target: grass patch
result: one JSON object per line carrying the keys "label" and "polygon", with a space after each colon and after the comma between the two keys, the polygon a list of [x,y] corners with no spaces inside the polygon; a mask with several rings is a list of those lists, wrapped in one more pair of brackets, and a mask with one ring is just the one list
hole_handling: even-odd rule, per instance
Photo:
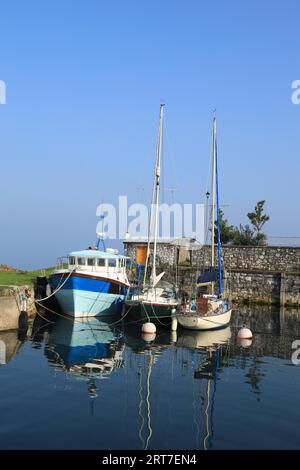
{"label": "grass patch", "polygon": [[[24,272],[0,272],[0,285],[9,286],[20,286],[25,285],[32,286],[37,276],[41,275],[41,270],[34,270],[36,271]],[[47,277],[51,274],[54,268],[51,267],[44,270]]]}

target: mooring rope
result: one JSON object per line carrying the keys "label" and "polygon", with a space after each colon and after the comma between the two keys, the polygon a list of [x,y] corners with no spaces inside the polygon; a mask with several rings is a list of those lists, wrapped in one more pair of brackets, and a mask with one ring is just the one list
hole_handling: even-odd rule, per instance
{"label": "mooring rope", "polygon": [[[67,277],[61,285],[57,285],[59,286],[48,296],[44,298],[40,299],[37,300],[41,301],[44,301],[49,299],[50,298],[60,290],[66,283],[72,274],[75,270],[77,268],[73,268],[73,270],[71,270]],[[64,272],[61,277],[60,283],[64,275]]]}
{"label": "mooring rope", "polygon": [[[160,320],[156,314],[152,304],[151,305],[152,309],[154,316],[154,317],[158,322],[160,324],[163,326],[167,326],[171,324],[172,322],[171,320],[171,322],[166,324],[160,321]],[[160,317],[162,318],[169,318],[169,316],[167,315],[163,316]]]}
{"label": "mooring rope", "polygon": [[[79,318],[68,316],[70,315],[65,315],[56,311],[52,310],[51,308],[47,307],[36,300],[36,303],[50,312],[70,321],[80,323],[85,323],[87,319],[91,318],[89,317],[83,317]],[[113,326],[123,321],[123,320],[129,313],[132,307],[131,305],[130,307],[126,313],[119,319],[115,322],[109,323],[105,323],[109,326]],[[94,317],[96,318],[100,318],[101,320],[101,317]]]}

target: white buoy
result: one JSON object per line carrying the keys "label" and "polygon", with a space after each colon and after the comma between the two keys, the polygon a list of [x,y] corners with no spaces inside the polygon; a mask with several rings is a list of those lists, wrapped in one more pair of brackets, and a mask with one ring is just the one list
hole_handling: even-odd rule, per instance
{"label": "white buoy", "polygon": [[237,340],[239,345],[244,348],[250,347],[252,343],[252,339],[237,338],[239,339]]}
{"label": "white buoy", "polygon": [[243,328],[239,330],[237,337],[240,339],[252,339],[252,335],[253,337],[251,330],[247,328]]}
{"label": "white buoy", "polygon": [[176,317],[174,317],[176,316],[172,317],[171,330],[172,332],[176,332],[177,331],[178,321]]}
{"label": "white buoy", "polygon": [[156,333],[156,328],[155,324],[154,324],[150,322],[147,322],[142,325],[142,333],[147,334],[152,334]]}
{"label": "white buoy", "polygon": [[176,343],[177,341],[177,332],[175,331],[171,331],[171,333],[170,337],[171,343]]}
{"label": "white buoy", "polygon": [[156,337],[156,333],[142,333],[142,339],[147,343],[153,342],[154,341]]}

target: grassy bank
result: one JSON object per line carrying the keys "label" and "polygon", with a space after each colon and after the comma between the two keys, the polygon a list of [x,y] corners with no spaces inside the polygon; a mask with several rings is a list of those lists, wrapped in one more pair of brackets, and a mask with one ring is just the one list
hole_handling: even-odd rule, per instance
{"label": "grassy bank", "polygon": [[[25,285],[32,286],[34,283],[36,277],[40,275],[41,275],[41,270],[34,270],[36,271],[24,272],[0,272],[0,285],[9,286],[18,286]],[[46,276],[48,276],[53,271],[53,267],[45,269]]]}

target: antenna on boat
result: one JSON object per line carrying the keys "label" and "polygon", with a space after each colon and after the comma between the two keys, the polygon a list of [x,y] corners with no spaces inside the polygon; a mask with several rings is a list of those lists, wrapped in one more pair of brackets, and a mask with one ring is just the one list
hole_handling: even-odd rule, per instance
{"label": "antenna on boat", "polygon": [[105,233],[103,232],[97,232],[97,250],[100,250],[101,246],[101,243],[103,247],[103,251],[106,251],[105,238]]}
{"label": "antenna on boat", "polygon": [[[105,242],[104,240],[105,236],[104,227],[104,220],[105,216],[104,213],[101,213],[100,216],[101,223],[101,227],[102,231],[101,232],[97,232],[97,250],[100,250],[101,244],[102,243],[104,253],[106,250]],[[101,206],[103,207],[103,200],[102,198]]]}

